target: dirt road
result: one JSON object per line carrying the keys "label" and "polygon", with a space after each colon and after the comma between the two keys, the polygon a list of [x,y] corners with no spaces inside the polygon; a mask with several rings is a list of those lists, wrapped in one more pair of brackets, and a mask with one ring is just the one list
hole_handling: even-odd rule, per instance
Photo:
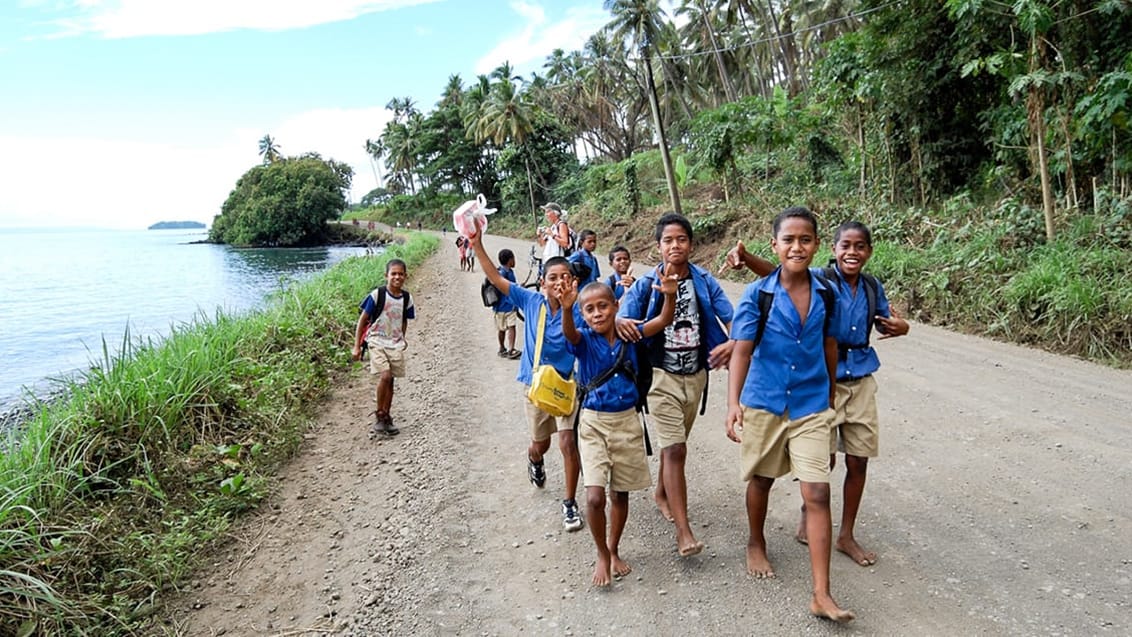
{"label": "dirt road", "polygon": [[[478,301],[482,273],[460,272],[454,246],[445,240],[439,254],[409,278],[419,318],[410,328],[409,377],[397,387],[393,414],[403,433],[390,440],[368,440],[366,416],[372,409],[372,381],[359,371],[347,378],[326,405],[272,504],[242,527],[239,537],[184,594],[168,627],[183,635],[509,635],[513,634],[612,635],[858,634],[863,635],[1079,635],[1132,634],[1132,373],[915,324],[906,338],[879,341],[882,456],[873,461],[856,537],[880,556],[877,564],[864,569],[837,552],[832,557],[833,595],[859,619],[845,628],[808,616],[809,578],[807,551],[791,539],[800,501],[796,483],[779,480],[772,495],[767,534],[778,579],[754,580],[744,573],[746,526],[737,447],[724,437],[725,372],[714,372],[708,413],[700,418],[689,442],[689,515],[707,550],[694,558],[677,558],[671,526],[655,511],[649,492],[634,493],[622,553],[635,570],[605,591],[590,587],[594,551],[588,532],[564,533],[560,522],[561,458],[554,447],[548,457],[546,490],[535,490],[526,479],[524,453],[528,438],[514,361],[499,359],[489,310]],[[525,256],[524,242],[488,237],[489,253],[506,246]],[[840,468],[834,475],[834,520],[840,515]],[[724,284],[734,300],[742,289]]]}

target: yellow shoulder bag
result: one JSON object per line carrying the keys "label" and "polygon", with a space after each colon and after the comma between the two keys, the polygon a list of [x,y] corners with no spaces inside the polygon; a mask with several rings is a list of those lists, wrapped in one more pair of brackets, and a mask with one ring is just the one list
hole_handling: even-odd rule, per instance
{"label": "yellow shoulder bag", "polygon": [[[546,305],[544,302],[540,308],[538,321],[536,345],[533,361],[532,378],[527,397],[538,408],[553,416],[560,417],[573,413],[576,393],[576,382],[572,379],[564,379],[552,365],[540,365],[541,352],[543,341],[546,318]],[[561,311],[567,311],[565,307]]]}

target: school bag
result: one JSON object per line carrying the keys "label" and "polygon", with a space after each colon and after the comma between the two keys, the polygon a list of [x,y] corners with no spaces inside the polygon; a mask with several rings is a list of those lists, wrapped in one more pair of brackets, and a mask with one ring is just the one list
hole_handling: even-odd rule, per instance
{"label": "school bag", "polygon": [[[371,318],[370,323],[372,324],[381,314],[384,309],[388,292],[386,286],[383,285],[372,291],[370,295],[374,300],[374,314]],[[402,293],[403,307],[407,309],[411,304],[411,297],[408,290],[402,288]],[[402,312],[402,333],[404,334],[407,330],[408,312]]]}
{"label": "school bag", "polygon": [[492,285],[489,279],[485,277],[483,282],[481,285],[481,298],[485,307],[495,308],[499,303],[502,298],[500,291]]}
{"label": "school bag", "polygon": [[[568,241],[567,246],[563,247],[563,257],[569,257],[577,250],[578,244],[578,235],[574,229],[567,224],[568,232]],[[557,224],[555,224],[555,234],[557,234]]]}
{"label": "school bag", "polygon": [[[865,340],[863,344],[846,344],[838,343],[838,360],[845,360],[849,350],[864,349],[870,347],[870,339],[878,304],[879,282],[875,276],[861,272],[859,278],[866,296],[868,323],[869,327],[865,330]],[[819,277],[828,287],[839,289],[844,280],[834,265],[837,261],[831,260],[829,265],[822,269]]]}

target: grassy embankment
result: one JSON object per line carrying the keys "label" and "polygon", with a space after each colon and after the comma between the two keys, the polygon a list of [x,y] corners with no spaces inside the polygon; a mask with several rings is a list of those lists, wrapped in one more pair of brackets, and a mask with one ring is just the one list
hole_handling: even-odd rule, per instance
{"label": "grassy embankment", "polygon": [[[729,201],[724,201],[718,179],[704,170],[681,185],[684,211],[694,225],[697,263],[720,265],[723,254],[739,240],[769,259],[770,222],[776,213],[790,205],[807,205],[823,220],[822,239],[828,247],[836,224],[853,218],[864,222],[874,230],[875,253],[867,268],[883,280],[889,295],[903,315],[917,321],[1075,356],[1118,367],[1132,367],[1132,200],[1099,196],[1094,210],[1060,210],[1057,222],[1057,239],[1050,244],[1045,241],[1041,211],[1017,196],[990,191],[975,195],[964,193],[927,208],[900,207],[856,197],[853,175],[833,172],[818,182],[804,166],[782,161],[766,180],[762,164],[749,167],[742,191],[733,187]],[[657,153],[650,150],[618,164],[595,164],[556,188],[551,197],[569,205],[574,229],[591,228],[597,232],[599,257],[617,243],[630,247],[637,262],[655,261],[654,222],[669,206]],[[422,201],[419,211],[405,205],[395,209],[373,209],[363,215],[389,223],[422,218],[426,224],[452,222],[436,211],[449,201]],[[519,237],[533,237],[535,222],[529,210],[499,212],[490,219],[489,232]],[[627,190],[625,175],[631,172],[638,187],[635,197]],[[830,253],[824,249],[814,264],[824,264]],[[737,280],[749,280],[749,273],[728,275]]]}
{"label": "grassy embankment", "polygon": [[274,471],[298,449],[316,401],[324,395],[338,370],[347,370],[358,301],[384,279],[384,262],[396,255],[414,268],[436,249],[437,239],[413,233],[403,245],[392,245],[379,257],[348,259],[313,280],[281,292],[261,311],[233,317],[218,312],[177,327],[161,342],[125,342],[121,355],[107,353],[59,402],[47,406],[7,442],[9,453],[0,456],[0,635],[79,634],[130,634],[152,613],[161,594],[176,588],[239,514],[256,506],[271,491]]}

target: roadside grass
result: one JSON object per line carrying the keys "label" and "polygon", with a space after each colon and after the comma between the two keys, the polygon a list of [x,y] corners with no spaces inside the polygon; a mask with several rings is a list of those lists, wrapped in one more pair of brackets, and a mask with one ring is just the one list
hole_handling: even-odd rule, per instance
{"label": "roadside grass", "polygon": [[271,492],[275,469],[298,450],[314,402],[326,392],[335,370],[347,368],[358,300],[384,280],[384,263],[391,257],[403,258],[412,269],[436,249],[437,238],[413,232],[403,245],[392,245],[380,256],[348,259],[311,281],[279,291],[264,310],[240,315],[202,315],[172,329],[170,336],[160,341],[138,340],[126,335],[116,355],[104,342],[101,358],[69,388],[62,400],[39,406],[35,416],[5,441],[7,452],[0,456],[0,635],[58,634],[95,635],[134,633],[160,602],[160,594],[175,590],[240,513],[253,508]]}

